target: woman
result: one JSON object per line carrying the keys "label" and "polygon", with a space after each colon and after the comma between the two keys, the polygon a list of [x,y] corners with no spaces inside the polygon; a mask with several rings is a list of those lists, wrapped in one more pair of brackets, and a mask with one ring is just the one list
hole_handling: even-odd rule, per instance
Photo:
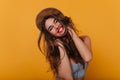
{"label": "woman", "polygon": [[38,28],[41,32],[39,37],[38,44],[39,49],[41,50],[40,46],[40,42],[43,35],[45,41],[45,45],[46,57],[50,64],[51,68],[53,71],[56,77],[56,80],[83,80],[88,63],[92,58],[92,53],[90,39],[88,36],[80,36],[80,37],[76,34],[73,22],[72,21],[69,17],[65,16],[64,16],[62,12],[55,8],[48,8],[44,9],[37,15],[36,20],[36,24]]}

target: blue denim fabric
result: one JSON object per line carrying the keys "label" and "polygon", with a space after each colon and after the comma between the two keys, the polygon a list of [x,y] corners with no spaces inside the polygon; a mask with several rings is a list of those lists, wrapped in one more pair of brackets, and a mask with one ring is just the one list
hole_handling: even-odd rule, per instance
{"label": "blue denim fabric", "polygon": [[[84,66],[80,63],[76,63],[78,64],[71,64],[71,65],[73,76],[74,80],[76,78],[83,78],[85,74],[88,64],[89,63],[85,63],[85,68],[82,67]],[[61,77],[59,73],[58,74],[58,75],[56,76]]]}
{"label": "blue denim fabric", "polygon": [[80,78],[84,77],[86,70],[88,64],[86,62],[85,64],[85,68],[83,68],[83,65],[79,63],[75,64],[72,64],[71,66],[73,74],[73,77],[76,78]]}

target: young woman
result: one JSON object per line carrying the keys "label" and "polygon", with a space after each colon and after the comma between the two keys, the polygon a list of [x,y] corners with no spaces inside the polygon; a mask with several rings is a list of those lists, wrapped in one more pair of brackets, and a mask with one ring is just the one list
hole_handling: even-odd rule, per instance
{"label": "young woman", "polygon": [[39,37],[38,44],[39,49],[41,50],[40,46],[40,42],[42,37],[42,35],[45,41],[45,45],[46,57],[50,64],[51,68],[53,71],[56,77],[56,80],[83,80],[86,70],[88,63],[92,58],[92,54],[90,38],[87,36],[79,36],[76,34],[74,25],[72,21],[69,17],[65,16],[64,16],[62,12],[55,8],[45,8],[37,15],[36,20],[36,24],[38,28],[41,32]]}

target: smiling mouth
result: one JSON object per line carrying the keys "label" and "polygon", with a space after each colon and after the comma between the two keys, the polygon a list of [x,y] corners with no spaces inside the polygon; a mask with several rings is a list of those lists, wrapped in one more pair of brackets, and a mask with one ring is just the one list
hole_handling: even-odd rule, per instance
{"label": "smiling mouth", "polygon": [[61,24],[59,27],[58,25],[57,33],[61,33],[63,30],[63,26]]}

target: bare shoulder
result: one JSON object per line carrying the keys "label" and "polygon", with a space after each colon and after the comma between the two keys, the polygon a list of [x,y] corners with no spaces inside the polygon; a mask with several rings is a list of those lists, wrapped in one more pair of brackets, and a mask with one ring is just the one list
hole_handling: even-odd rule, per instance
{"label": "bare shoulder", "polygon": [[91,42],[91,40],[89,36],[87,35],[83,35],[78,37],[84,41],[88,41]]}
{"label": "bare shoulder", "polygon": [[90,50],[92,51],[91,44],[91,40],[89,36],[85,35],[81,36],[79,36],[79,37]]}

